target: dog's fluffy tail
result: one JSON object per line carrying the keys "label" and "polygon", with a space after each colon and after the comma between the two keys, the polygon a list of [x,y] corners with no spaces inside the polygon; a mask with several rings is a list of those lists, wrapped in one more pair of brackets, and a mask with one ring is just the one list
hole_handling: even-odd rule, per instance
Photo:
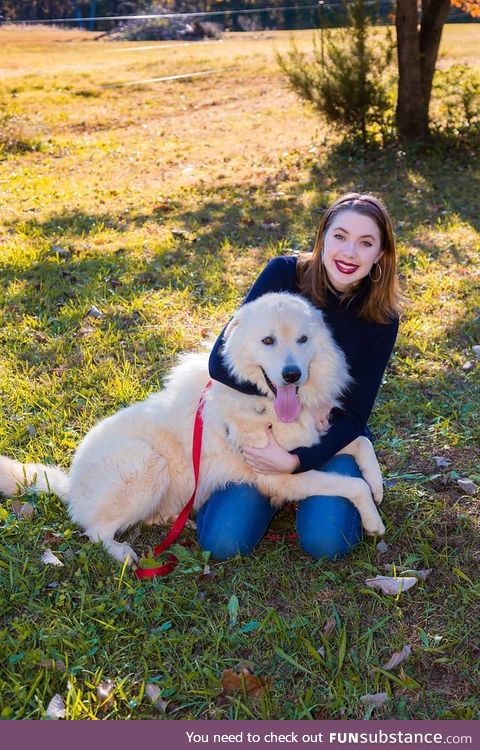
{"label": "dog's fluffy tail", "polygon": [[31,463],[24,464],[4,456],[0,456],[0,494],[10,497],[23,488],[33,485],[36,490],[46,492],[52,492],[66,502],[69,486],[69,477],[65,472],[56,466]]}

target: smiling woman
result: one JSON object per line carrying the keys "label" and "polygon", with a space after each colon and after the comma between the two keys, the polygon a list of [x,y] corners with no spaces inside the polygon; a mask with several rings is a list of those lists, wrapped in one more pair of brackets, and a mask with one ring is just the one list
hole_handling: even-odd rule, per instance
{"label": "smiling woman", "polygon": [[[319,470],[352,476],[361,476],[358,466],[348,451],[349,444],[360,436],[371,437],[367,424],[385,369],[396,339],[400,306],[395,245],[391,219],[383,203],[373,195],[350,193],[339,199],[326,210],[319,225],[313,251],[300,257],[283,256],[272,259],[257,279],[243,302],[249,302],[269,292],[288,292],[303,295],[321,309],[336,342],[345,355],[352,381],[339,406],[331,411],[331,403],[317,409],[314,415],[319,437],[315,445],[287,451],[276,442],[271,430],[267,430],[265,448],[243,446],[242,452],[246,462],[259,474],[285,474]],[[213,496],[200,510],[198,516],[199,541],[214,557],[225,558],[239,553],[248,554],[261,539],[275,511],[270,502],[252,487],[231,485]],[[361,538],[361,522],[353,505],[341,497],[314,497],[301,501],[297,515],[297,528],[301,547],[313,556],[335,558],[346,554]],[[285,421],[295,420],[300,412],[295,407],[295,352],[283,353],[284,362],[278,382],[273,383],[270,374],[264,374],[267,385],[275,395],[277,417]],[[247,380],[238,381],[232,374],[224,358],[226,326],[215,345],[210,358],[210,377],[246,394],[258,394],[257,386]],[[266,346],[275,347],[275,336],[266,336],[261,342]]]}

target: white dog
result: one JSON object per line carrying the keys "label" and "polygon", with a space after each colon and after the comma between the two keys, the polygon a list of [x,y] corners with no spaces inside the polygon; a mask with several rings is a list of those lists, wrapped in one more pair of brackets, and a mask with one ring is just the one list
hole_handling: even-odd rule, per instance
{"label": "white dog", "polygon": [[[267,443],[266,428],[271,424],[276,441],[288,450],[316,443],[319,439],[311,409],[327,399],[335,406],[350,381],[344,356],[334,342],[319,310],[297,295],[269,293],[239,308],[226,329],[223,356],[236,380],[254,382],[263,396],[248,396],[215,381],[206,394],[203,415],[204,422],[200,474],[195,504],[197,510],[215,490],[231,482],[253,484],[277,506],[313,495],[338,495],[348,498],[358,510],[366,533],[382,535],[385,529],[375,504],[382,500],[382,478],[373,448],[367,438],[359,437],[341,452],[353,454],[366,480],[315,471],[283,475],[256,474],[242,458],[241,447],[247,445],[259,447]],[[12,496],[26,480],[42,490],[54,492],[67,503],[70,516],[93,541],[100,540],[116,560],[137,559],[132,548],[114,540],[116,534],[139,522],[167,522],[177,516],[193,492],[194,479],[191,455],[193,423],[199,400],[208,380],[208,354],[186,354],[169,375],[164,390],[101,421],[86,436],[75,453],[69,476],[57,467],[38,464],[23,464],[0,455],[0,492]]]}

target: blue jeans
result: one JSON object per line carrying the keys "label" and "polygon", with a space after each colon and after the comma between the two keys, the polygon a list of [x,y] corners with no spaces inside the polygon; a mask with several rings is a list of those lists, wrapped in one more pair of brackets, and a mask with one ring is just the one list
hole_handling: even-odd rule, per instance
{"label": "blue jeans", "polygon": [[[247,556],[261,540],[277,510],[271,506],[269,500],[254,487],[247,484],[232,484],[214,493],[197,513],[197,534],[199,543],[204,550],[210,551],[213,559],[226,560],[238,554]],[[337,496],[313,496],[300,501],[296,515],[297,532],[301,549],[313,557],[335,559],[346,555],[362,538],[362,527],[358,511],[347,499]],[[321,467],[321,471],[356,477],[362,477],[361,473],[353,457],[347,454],[342,454],[331,459]]]}

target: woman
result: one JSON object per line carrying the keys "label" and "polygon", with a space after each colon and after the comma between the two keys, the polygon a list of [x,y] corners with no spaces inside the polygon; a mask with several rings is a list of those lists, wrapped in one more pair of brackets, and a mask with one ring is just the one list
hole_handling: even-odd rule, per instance
{"label": "woman", "polygon": [[[324,214],[318,229],[313,252],[299,257],[283,256],[273,258],[261,273],[245,298],[244,304],[268,292],[287,292],[301,294],[321,309],[334,337],[346,356],[353,384],[343,399],[342,408],[331,411],[329,403],[315,414],[317,427],[329,426],[328,432],[313,447],[300,447],[290,453],[278,445],[270,433],[265,448],[242,447],[244,459],[256,472],[268,474],[294,473],[315,469],[353,476],[362,476],[352,455],[334,455],[361,434],[370,436],[367,423],[396,339],[400,307],[394,235],[390,216],[380,200],[369,194],[350,193],[336,201]],[[230,485],[212,495],[197,513],[198,542],[217,559],[226,559],[238,553],[248,555],[263,536],[275,512],[268,500],[250,485]],[[296,516],[298,537],[302,549],[314,557],[337,558],[347,553],[362,537],[359,513],[346,498],[317,496],[304,499],[299,505]],[[253,384],[235,382],[222,361],[223,332],[213,348],[209,363],[210,377],[244,393],[259,395]]]}

